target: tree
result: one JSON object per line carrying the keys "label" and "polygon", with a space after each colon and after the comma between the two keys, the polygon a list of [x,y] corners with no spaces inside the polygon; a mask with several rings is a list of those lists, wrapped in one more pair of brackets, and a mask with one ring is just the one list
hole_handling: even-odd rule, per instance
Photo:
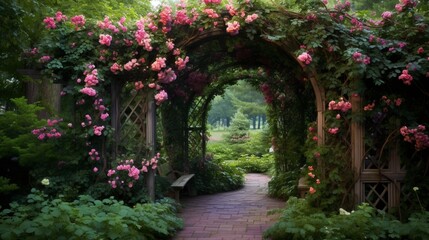
{"label": "tree", "polygon": [[212,102],[210,111],[209,112],[208,117],[208,121],[211,125],[215,125],[218,121],[223,121],[225,120],[226,124],[225,122],[226,127],[229,127],[229,122],[230,120],[233,116],[236,111],[236,109],[232,103],[232,102],[229,95],[226,95],[222,96],[216,96]]}
{"label": "tree", "polygon": [[260,128],[262,119],[265,119],[266,103],[265,105],[264,99],[262,93],[246,81],[242,80],[235,85],[231,87],[227,93],[230,94],[233,103],[236,109],[241,109],[241,111],[252,119],[253,129],[256,129],[256,120],[258,120],[258,129]]}
{"label": "tree", "polygon": [[231,122],[231,125],[229,133],[227,136],[227,140],[232,143],[238,143],[247,140],[249,132],[249,119],[243,114],[241,110],[238,110],[234,115],[234,116]]}

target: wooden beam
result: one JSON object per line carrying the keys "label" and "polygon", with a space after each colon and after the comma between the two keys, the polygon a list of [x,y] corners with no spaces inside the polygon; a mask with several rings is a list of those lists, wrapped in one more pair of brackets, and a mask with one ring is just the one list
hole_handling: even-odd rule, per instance
{"label": "wooden beam", "polygon": [[[146,125],[146,145],[149,149],[149,154],[151,157],[155,155],[156,129],[156,106],[154,100],[154,96],[152,92],[147,94],[147,102]],[[147,188],[150,200],[153,201],[155,200],[155,176],[154,171],[149,167],[146,180]]]}
{"label": "wooden beam", "polygon": [[[356,178],[361,178],[362,164],[365,152],[364,137],[364,128],[362,123],[356,119],[356,116],[359,116],[362,110],[362,98],[357,94],[352,94],[351,99],[352,109],[352,113],[354,117],[351,124],[351,145],[352,149],[351,153],[352,163],[352,168],[354,171],[354,175]],[[361,179],[355,182],[354,200],[355,204],[362,202],[364,198],[362,191],[362,184]]]}

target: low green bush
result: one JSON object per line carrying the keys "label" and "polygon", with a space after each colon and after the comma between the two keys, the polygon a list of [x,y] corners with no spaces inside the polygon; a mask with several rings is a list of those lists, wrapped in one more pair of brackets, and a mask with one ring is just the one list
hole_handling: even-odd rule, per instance
{"label": "low green bush", "polygon": [[294,171],[282,172],[276,172],[271,178],[271,179],[268,184],[268,193],[271,197],[278,198],[286,200],[290,197],[299,195],[298,194],[298,182],[300,177],[301,171],[299,170],[292,170]]}
{"label": "low green bush", "polygon": [[354,239],[358,240],[363,239],[429,239],[429,212],[425,211],[413,214],[406,223],[402,223],[394,218],[364,203],[358,206],[357,210],[350,212],[340,209],[339,214],[327,215],[319,209],[311,207],[305,199],[299,199],[292,197],[288,201],[285,209],[283,211],[279,221],[264,232],[264,238],[275,240],[278,239],[327,239],[331,240],[348,239]]}
{"label": "low green bush", "polygon": [[183,227],[183,221],[175,215],[175,206],[168,202],[137,204],[132,207],[127,206],[121,201],[117,201],[113,197],[102,200],[96,200],[90,196],[86,195],[80,195],[78,199],[72,202],[68,202],[64,201],[60,198],[48,200],[46,195],[40,191],[32,189],[32,193],[27,196],[25,203],[12,203],[9,209],[2,210],[0,214],[0,238],[5,240],[12,239],[168,239],[174,234],[176,230]]}
{"label": "low green bush", "polygon": [[230,166],[240,168],[244,170],[248,173],[265,173],[269,171],[272,166],[273,168],[274,160],[274,156],[271,154],[265,154],[260,157],[253,155],[242,155],[241,157],[234,161],[229,161],[225,163],[229,165]]}
{"label": "low green bush", "polygon": [[233,167],[214,159],[212,160],[207,160],[203,162],[197,163],[193,167],[196,174],[193,180],[196,190],[198,194],[209,194],[213,193],[229,191],[234,190],[241,188],[244,184],[244,172],[242,169]]}

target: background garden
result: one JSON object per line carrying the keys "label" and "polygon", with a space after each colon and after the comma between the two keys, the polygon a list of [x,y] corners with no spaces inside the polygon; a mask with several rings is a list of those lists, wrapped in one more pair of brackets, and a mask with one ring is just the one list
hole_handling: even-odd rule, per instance
{"label": "background garden", "polygon": [[[327,1],[311,0],[257,1],[241,0],[229,2],[217,0],[165,1],[165,5],[135,0],[89,2],[81,0],[51,1],[5,1],[0,2],[0,23],[2,27],[0,78],[0,200],[0,233],[2,239],[50,238],[65,239],[170,239],[183,224],[176,214],[180,205],[172,199],[169,180],[157,172],[158,167],[168,164],[175,169],[196,174],[191,183],[191,194],[209,194],[237,189],[243,186],[245,172],[270,174],[269,195],[288,202],[278,223],[265,232],[265,237],[273,239],[426,239],[429,235],[429,177],[428,97],[429,93],[429,4],[428,0],[356,1]],[[125,102],[148,99],[156,106],[155,144],[147,147],[138,134],[147,122],[127,106],[123,112],[127,117],[120,129],[129,138],[119,138],[115,112],[122,112],[114,99],[116,94]],[[352,163],[356,125],[362,126],[363,166],[377,176],[375,183],[363,183],[364,201],[356,201],[355,185],[363,177]],[[393,179],[386,171],[391,169],[391,159],[398,159],[401,180]],[[297,199],[299,179],[305,179],[308,189],[305,199]],[[400,201],[394,207],[387,185],[400,192]],[[155,175],[155,197],[151,196],[147,183],[151,173]],[[321,92],[325,101],[322,108],[315,103]],[[190,139],[197,139],[194,150]],[[323,127],[318,121],[323,113]],[[315,86],[325,89],[318,93]]]}

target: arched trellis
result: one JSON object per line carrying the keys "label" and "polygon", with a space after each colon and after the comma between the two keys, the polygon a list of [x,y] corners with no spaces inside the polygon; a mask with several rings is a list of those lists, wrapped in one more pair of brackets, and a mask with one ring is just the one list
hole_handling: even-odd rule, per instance
{"label": "arched trellis", "polygon": [[[199,158],[203,159],[205,154],[205,143],[204,136],[206,129],[205,123],[207,115],[208,105],[213,95],[208,95],[201,97],[192,97],[186,102],[170,102],[171,107],[169,113],[173,109],[179,110],[175,104],[183,105],[179,111],[175,111],[176,115],[172,121],[177,122],[173,131],[167,130],[181,137],[171,141],[169,146],[177,149],[170,151],[178,153],[174,157],[177,164],[179,158],[182,164],[174,167],[189,171],[189,160]],[[394,183],[389,185],[385,180],[380,180],[375,172],[367,171],[363,166],[363,161],[365,157],[364,134],[364,126],[358,121],[353,121],[351,125],[351,136],[352,150],[350,158],[352,166],[358,179],[355,184],[354,197],[356,203],[369,200],[367,195],[377,196],[373,203],[375,206],[381,202],[385,204],[381,208],[397,206],[399,202],[400,190],[397,186],[397,182],[403,178],[403,174],[396,164],[393,173],[391,168],[385,171],[388,177],[394,177]],[[120,93],[123,85],[116,82],[117,86],[113,86],[112,97],[112,115],[117,117],[112,119],[113,128],[122,130],[116,132],[115,139],[117,143],[126,141],[127,137],[124,136],[124,123],[130,120],[136,123],[144,125],[134,136],[149,149],[155,149],[154,141],[155,117],[155,111],[150,109],[154,109],[153,102],[148,101],[149,98],[132,96],[128,104],[120,106]],[[257,40],[270,45],[284,54],[286,58],[294,60],[295,67],[301,69],[305,76],[310,82],[314,92],[317,115],[317,127],[318,145],[323,147],[325,140],[325,122],[326,104],[325,89],[318,83],[317,73],[312,68],[308,68],[293,55],[292,50],[297,48],[296,43],[289,41],[279,42],[261,38]],[[193,49],[207,41],[229,37],[221,28],[215,28],[201,32],[197,32],[177,45],[191,53]],[[357,95],[350,96],[354,113],[362,110],[362,99]],[[114,157],[120,151],[115,144]],[[319,162],[319,166],[323,166],[323,162]],[[165,116],[166,120],[170,117]],[[148,134],[149,130],[153,133]]]}
{"label": "arched trellis", "polygon": [[[176,133],[179,141],[172,141],[170,145],[174,145],[175,150],[167,148],[167,151],[176,152],[175,156],[170,157],[182,163],[173,167],[189,172],[189,159],[198,158],[203,159],[205,154],[205,143],[204,136],[206,129],[206,121],[208,105],[213,95],[203,96],[204,97],[193,98],[187,103],[180,102],[180,104],[188,105],[180,110],[187,109],[171,120],[177,122],[176,127],[180,126]],[[112,116],[119,116],[111,122],[113,126],[117,130],[115,136],[115,140],[117,143],[124,142],[130,137],[137,138],[139,142],[143,142],[146,149],[155,149],[154,132],[148,135],[148,132],[155,128],[155,123],[154,119],[155,113],[153,102],[148,102],[148,97],[142,97],[132,96],[125,105],[121,104],[120,99],[120,94],[123,84],[118,84],[112,88]],[[308,72],[305,66],[295,58],[291,52],[293,41],[287,42],[275,42],[264,39],[259,40],[271,45],[283,53],[286,58],[294,60],[297,68],[301,68],[310,82],[314,91],[317,114],[317,126],[318,144],[323,146],[325,137],[325,117],[326,105],[325,92],[322,86],[319,85],[317,79],[317,73],[313,72]],[[359,167],[364,156],[363,135],[364,130],[361,124],[354,122],[351,127],[352,137],[352,163],[355,167],[358,175],[361,170]],[[223,30],[217,28],[198,33],[178,45],[189,52],[201,44],[210,40],[228,37]],[[130,130],[135,134],[131,135],[126,133],[127,129],[124,125],[128,120],[135,124],[140,124],[146,127],[139,127],[139,131]],[[358,181],[355,186],[356,202],[365,200],[362,190],[362,182]],[[356,112],[361,107],[360,100],[356,98],[351,98],[353,102],[353,108]],[[116,144],[114,157],[120,152]],[[168,103],[174,105],[174,101]],[[165,116],[167,122],[169,117]],[[181,141],[185,138],[185,142]]]}
{"label": "arched trellis", "polygon": [[[377,207],[386,209],[398,206],[400,195],[400,190],[397,186],[399,181],[403,178],[404,174],[401,170],[398,164],[398,158],[392,160],[394,167],[384,172],[387,174],[385,180],[380,179],[378,174],[363,167],[365,155],[364,136],[365,129],[362,123],[354,118],[350,127],[351,137],[351,150],[350,163],[354,172],[353,174],[357,177],[352,197],[356,203],[367,201]],[[187,119],[183,131],[183,136],[186,141],[183,147],[183,154],[181,157],[184,159],[185,169],[189,169],[189,159],[198,158],[204,159],[206,143],[204,137],[208,105],[214,95],[209,95],[197,98],[189,104],[186,113],[183,119]],[[314,91],[317,114],[317,127],[318,145],[323,147],[325,140],[325,135],[326,129],[325,124],[326,102],[325,89],[318,83],[317,73],[311,68],[307,68],[302,62],[298,61],[292,53],[292,49],[297,48],[293,41],[275,42],[262,38],[258,40],[272,45],[284,54],[288,58],[295,60],[295,67],[300,68],[305,73],[305,77],[309,80]],[[216,28],[195,34],[178,45],[189,52],[197,46],[211,39],[215,39],[227,37],[223,30]],[[354,113],[360,112],[362,108],[362,99],[356,94],[348,96],[352,103]],[[389,178],[393,178],[393,183],[382,183]],[[323,166],[323,162],[319,161],[319,166]],[[393,153],[392,156],[398,156]],[[384,187],[380,188],[380,184]]]}
{"label": "arched trellis", "polygon": [[[293,41],[277,42],[270,41],[270,40],[261,38],[258,41],[265,44],[271,45],[271,46],[284,54],[284,58],[293,59],[296,68],[301,68],[305,75],[305,76],[310,82],[314,91],[315,99],[315,103],[317,111],[317,126],[318,144],[323,146],[325,139],[324,119],[325,105],[326,107],[325,93],[323,88],[317,81],[316,73],[311,70],[309,70],[300,62],[296,58],[292,53],[292,49],[297,47]],[[179,46],[191,53],[193,49],[202,44],[213,39],[225,38],[230,37],[220,28],[214,28],[194,35],[189,37],[184,41],[180,42]],[[203,109],[207,109],[208,101],[212,99],[209,97],[198,98],[198,102],[196,102],[194,107],[195,111],[201,111],[199,108],[203,107]],[[200,136],[205,129],[205,123],[199,122],[201,123],[195,124],[199,120],[195,119],[189,119],[190,130],[193,125],[197,126]],[[204,110],[201,115],[195,114],[195,116],[199,116],[199,119],[204,121],[206,112]],[[201,150],[199,154],[203,154],[206,150]],[[252,63],[257,65],[259,63]],[[200,146],[204,149],[206,147]],[[198,107],[199,104],[202,107]]]}

